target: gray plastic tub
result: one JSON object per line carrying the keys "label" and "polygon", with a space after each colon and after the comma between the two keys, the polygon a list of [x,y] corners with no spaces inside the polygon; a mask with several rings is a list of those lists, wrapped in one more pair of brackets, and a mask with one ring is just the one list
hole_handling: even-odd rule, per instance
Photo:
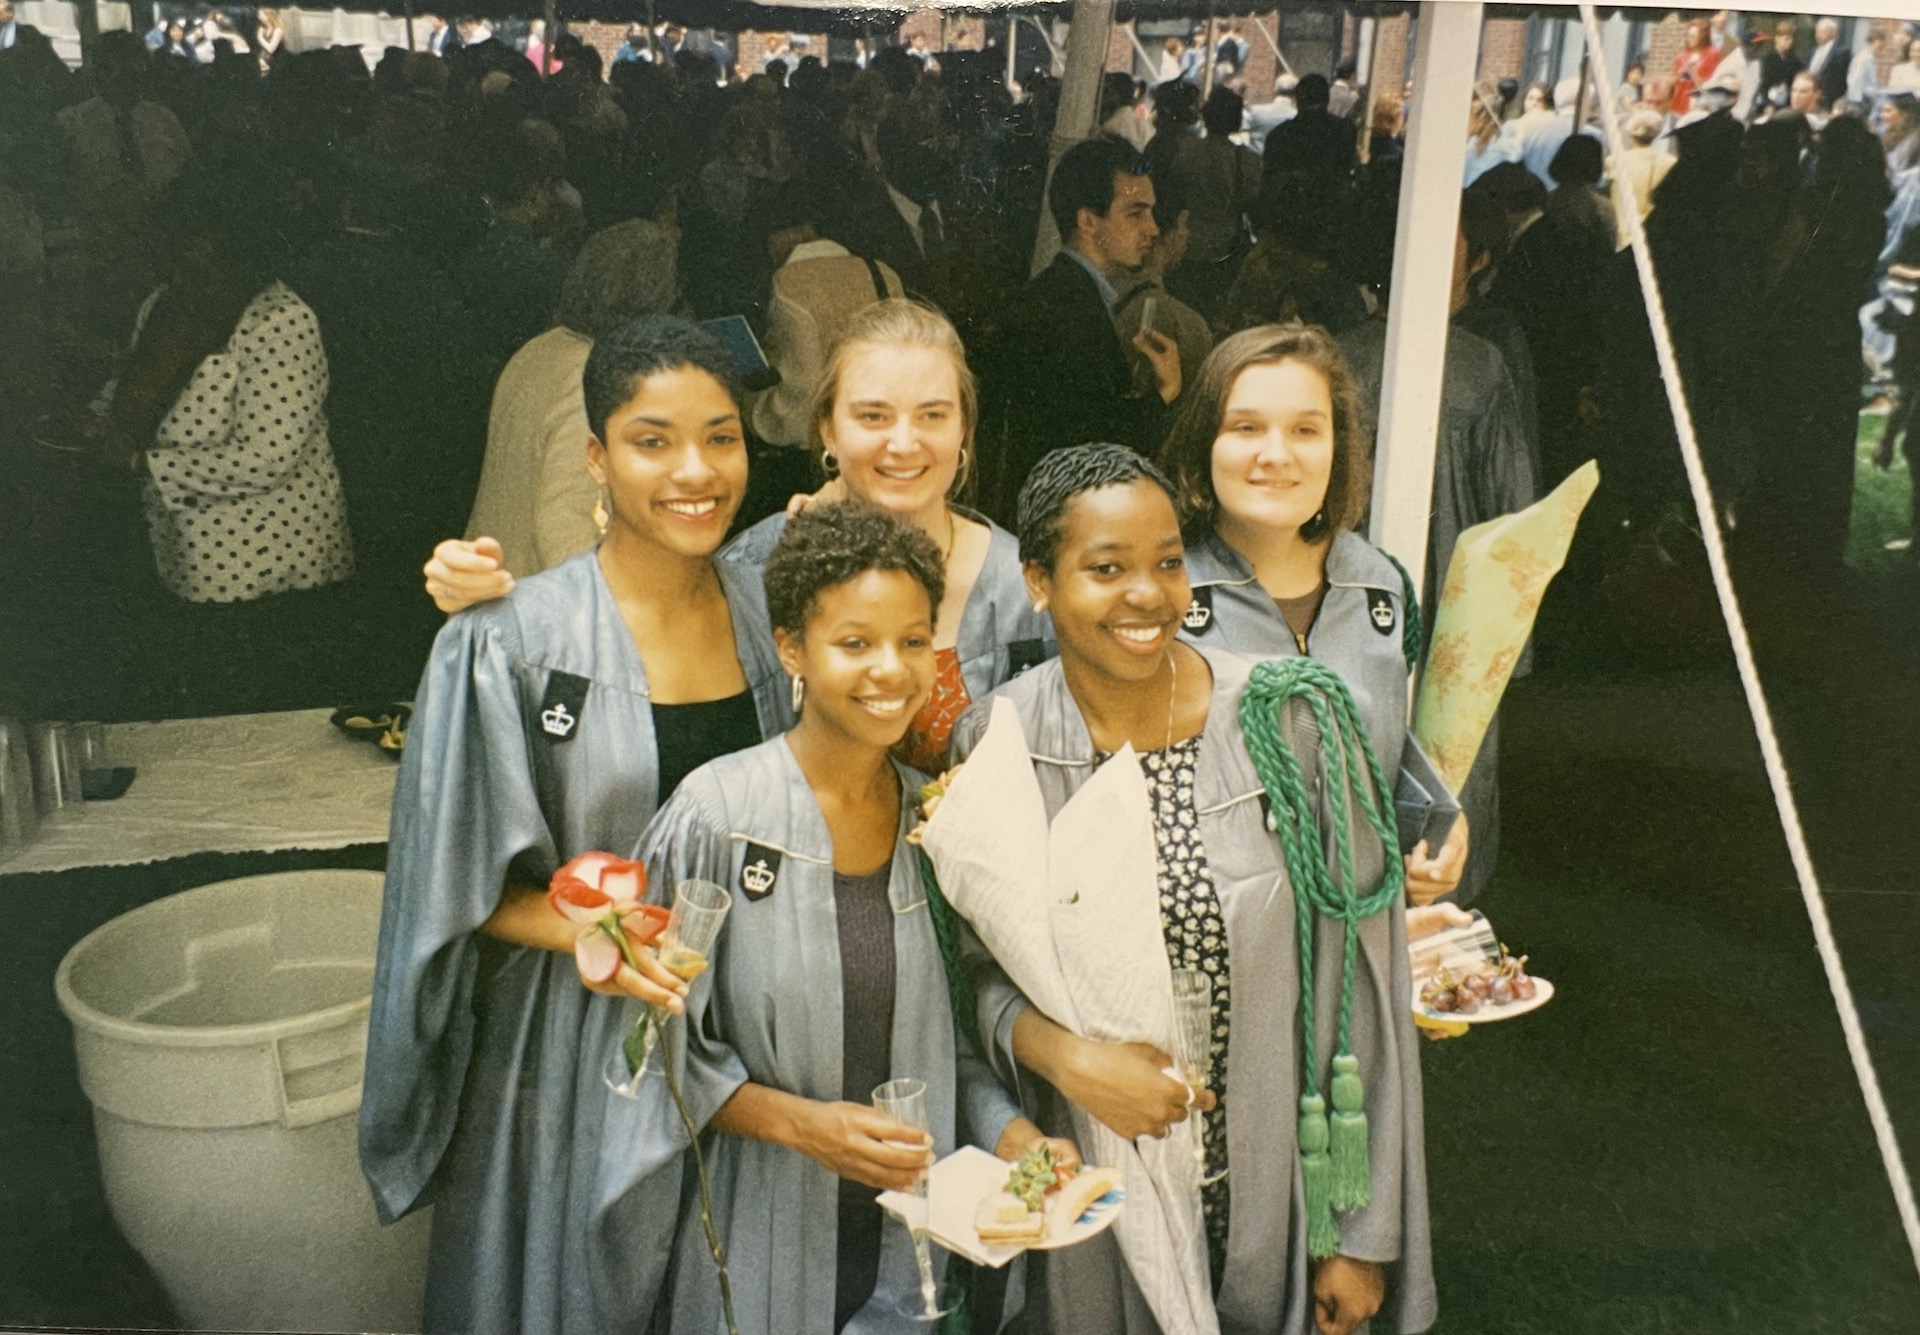
{"label": "gray plastic tub", "polygon": [[57,1000],[73,1026],[81,1085],[92,1103],[106,1196],[120,1229],[157,1275],[189,1328],[230,1330],[407,1331],[418,1329],[427,1240],[427,1211],[381,1229],[357,1162],[356,1131],[383,878],[377,872],[332,870],[253,877],[200,887],[145,905],[94,930],[67,954],[56,975]]}

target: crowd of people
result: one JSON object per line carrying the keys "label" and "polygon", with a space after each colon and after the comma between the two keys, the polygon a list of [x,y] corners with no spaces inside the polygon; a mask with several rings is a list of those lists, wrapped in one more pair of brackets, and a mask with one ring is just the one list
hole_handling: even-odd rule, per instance
{"label": "crowd of people", "polygon": [[[1525,505],[1595,455],[1630,531],[1653,534],[1684,493],[1639,288],[1606,181],[1635,181],[1717,501],[1743,555],[1829,570],[1844,545],[1868,301],[1897,415],[1919,398],[1899,287],[1920,278],[1920,114],[1893,82],[1857,101],[1829,33],[1800,69],[1757,58],[1746,107],[1706,24],[1672,79],[1641,79],[1628,152],[1610,161],[1574,90],[1489,88],[1476,97],[1457,234],[1426,586],[1364,540],[1406,122],[1401,97],[1310,73],[1249,109],[1231,25],[1209,72],[1170,43],[1164,83],[1106,77],[1096,136],[1048,163],[1060,87],[1043,74],[1009,90],[1001,54],[881,47],[860,65],[789,50],[741,80],[724,38],[638,31],[613,62],[566,33],[509,46],[479,20],[431,21],[427,52],[294,51],[258,32],[103,33],[76,75],[28,28],[0,53],[0,418],[10,451],[47,443],[120,485],[164,596],[269,645],[393,641],[387,609],[419,609],[419,564],[447,621],[420,680],[397,800],[362,1128],[363,1163],[385,1218],[436,1205],[428,1328],[485,1330],[714,1329],[722,1303],[678,1125],[657,1106],[610,1097],[600,1075],[640,1001],[688,1015],[685,1078],[707,1133],[742,1329],[891,1330],[917,1277],[872,1200],[965,1140],[1012,1158],[1042,1143],[1071,1158],[1071,1108],[1126,1136],[1164,1134],[1196,1108],[1213,1183],[1200,1197],[1217,1317],[1228,1329],[1348,1332],[1382,1311],[1409,1332],[1433,1320],[1419,1076],[1400,902],[1360,927],[1358,956],[1291,964],[1290,838],[1262,803],[1238,719],[1253,659],[1315,658],[1341,677],[1376,757],[1458,818],[1360,852],[1366,879],[1402,878],[1414,906],[1479,894],[1498,854],[1497,731],[1454,796],[1405,732],[1421,623],[1464,528]],[[1123,746],[1143,758],[1168,959],[1212,978],[1216,1085],[1191,1091],[1144,1045],[1093,1042],[1038,1012],[977,942],[935,922],[907,834],[918,781],[970,752],[995,694],[1017,707],[1051,813]],[[577,971],[573,929],[541,893],[556,867],[587,851],[641,856],[660,886],[703,877],[740,891],[714,976],[689,986],[641,957],[606,979]],[[1352,1036],[1373,1129],[1371,1201],[1341,1213],[1338,1249],[1308,1248],[1292,1165],[1312,1150],[1293,1009],[1304,990],[1331,1012],[1359,991]],[[1156,1319],[1112,1240],[1079,1246],[974,1301],[1042,1329],[1152,1334]],[[927,1135],[858,1106],[889,1075],[928,1082]]]}

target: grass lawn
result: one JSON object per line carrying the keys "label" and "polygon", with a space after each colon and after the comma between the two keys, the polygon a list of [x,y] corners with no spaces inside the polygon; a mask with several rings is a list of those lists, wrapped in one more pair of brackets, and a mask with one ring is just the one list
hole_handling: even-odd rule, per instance
{"label": "grass lawn", "polygon": [[[1906,460],[1897,454],[1891,470],[1883,472],[1874,467],[1872,459],[1888,420],[1884,415],[1862,416],[1856,454],[1855,487],[1847,564],[1864,575],[1898,570],[1908,558],[1904,553],[1885,550],[1887,541],[1908,536],[1911,480]],[[1919,420],[1912,429],[1920,429]]]}

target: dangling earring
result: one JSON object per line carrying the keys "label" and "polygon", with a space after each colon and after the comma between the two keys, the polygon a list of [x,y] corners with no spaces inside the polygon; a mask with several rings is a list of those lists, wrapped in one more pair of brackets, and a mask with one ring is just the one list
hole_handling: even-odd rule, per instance
{"label": "dangling earring", "polygon": [[797,675],[792,678],[790,696],[792,713],[797,717],[802,711],[805,690],[804,677]]}
{"label": "dangling earring", "polygon": [[608,493],[606,487],[601,487],[597,492],[591,518],[601,539],[606,536],[610,528],[611,518],[607,503]]}

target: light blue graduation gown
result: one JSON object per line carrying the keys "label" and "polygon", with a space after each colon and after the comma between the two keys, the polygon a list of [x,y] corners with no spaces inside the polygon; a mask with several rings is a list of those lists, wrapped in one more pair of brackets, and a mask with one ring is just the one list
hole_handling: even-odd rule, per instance
{"label": "light blue graduation gown", "polygon": [[[1224,1335],[1309,1335],[1314,1330],[1297,1148],[1300,974],[1294,897],[1239,724],[1238,707],[1252,664],[1234,654],[1197,645],[1213,674],[1213,696],[1196,763],[1194,798],[1201,837],[1225,920],[1234,990],[1230,1040],[1225,1062],[1231,1195],[1229,1240],[1216,1306]],[[1425,1330],[1436,1313],[1428,1217],[1419,1044],[1411,1018],[1412,989],[1403,909],[1399,904],[1361,924],[1352,1013],[1352,1046],[1364,1081],[1373,1187],[1371,1204],[1340,1216],[1343,1254],[1387,1264],[1391,1280],[1386,1322],[1401,1331]],[[1109,1232],[1074,1248],[1046,1254],[1048,1305],[1055,1335],[1183,1335],[1159,1330]],[[998,691],[1017,707],[1049,815],[1056,813],[1095,771],[1095,748],[1057,660],[1034,669]],[[1048,1131],[1064,1127],[1059,1094],[1017,1066],[1012,1055],[1012,1026],[1028,1003],[969,932],[964,933],[983,1035],[992,1036],[989,1055],[1005,1081],[1024,1080],[1023,1094]],[[1340,991],[1343,932],[1320,920],[1315,945],[1316,1032],[1320,1062],[1331,1065]],[[1282,726],[1313,787],[1324,793],[1323,768],[1298,708],[1288,709]],[[1380,883],[1384,851],[1354,814],[1356,868],[1363,891]],[[989,711],[984,703],[963,716],[954,733],[954,758],[962,761],[985,731]]]}
{"label": "light blue graduation gown", "polygon": [[[750,1081],[813,1100],[867,1102],[870,1090],[842,1091],[843,996],[830,834],[816,799],[784,737],[705,765],[690,775],[648,828],[642,848],[654,893],[665,898],[683,878],[706,879],[728,888],[733,901],[710,967],[695,983],[672,1042],[678,1049],[690,1113],[702,1128],[742,1084]],[[704,1142],[718,1228],[725,1241],[738,1321],[743,1335],[830,1335],[835,1303],[839,1178],[811,1158],[769,1142],[709,1130]],[[912,803],[921,777],[899,766],[903,812],[888,885],[895,916],[896,983],[890,1073],[927,1082],[930,1129],[941,1157],[966,1141],[991,1148],[1019,1109],[988,1068],[956,1035],[943,960],[925,897],[917,852],[903,837],[918,820]],[[657,1078],[635,1100],[610,1108],[604,1152],[609,1164],[625,1160],[602,1181],[603,1232],[594,1246],[641,1245],[643,1230],[678,1212],[666,1327],[675,1335],[713,1335],[724,1330],[719,1287],[700,1221],[692,1171],[662,1174],[687,1142]],[[908,1231],[887,1223],[875,1294],[845,1329],[855,1335],[925,1331],[891,1309],[920,1290]],[[650,1294],[634,1292],[631,1303],[649,1306]]]}
{"label": "light blue graduation gown", "polygon": [[[1307,653],[1338,673],[1350,690],[1376,756],[1390,775],[1398,768],[1401,795],[1422,791],[1443,811],[1458,810],[1451,792],[1407,729],[1409,677],[1404,636],[1407,632],[1404,582],[1397,566],[1355,532],[1335,534],[1326,558],[1327,593],[1307,638]],[[1182,636],[1197,645],[1222,647],[1249,660],[1298,657],[1301,651],[1286,618],[1245,559],[1216,534],[1209,533],[1187,549],[1187,569],[1194,596],[1183,624]]]}
{"label": "light blue graduation gown", "polygon": [[[596,1302],[595,1291],[634,1287],[619,1271],[653,1259],[617,1250],[591,1260],[586,1244],[606,1092],[600,1066],[622,1030],[623,1004],[583,988],[572,956],[506,944],[476,931],[500,903],[507,878],[543,886],[557,866],[585,851],[629,851],[657,805],[657,755],[644,664],[590,551],[520,583],[509,598],[476,606],[452,618],[437,639],[421,684],[396,791],[360,1120],[361,1163],[385,1222],[432,1202],[435,1208],[425,1310],[426,1329],[494,1335],[596,1335],[643,1326],[646,1314]],[[737,648],[764,734],[776,734],[790,722],[788,683],[775,657],[758,580],[717,562],[732,614]]]}

